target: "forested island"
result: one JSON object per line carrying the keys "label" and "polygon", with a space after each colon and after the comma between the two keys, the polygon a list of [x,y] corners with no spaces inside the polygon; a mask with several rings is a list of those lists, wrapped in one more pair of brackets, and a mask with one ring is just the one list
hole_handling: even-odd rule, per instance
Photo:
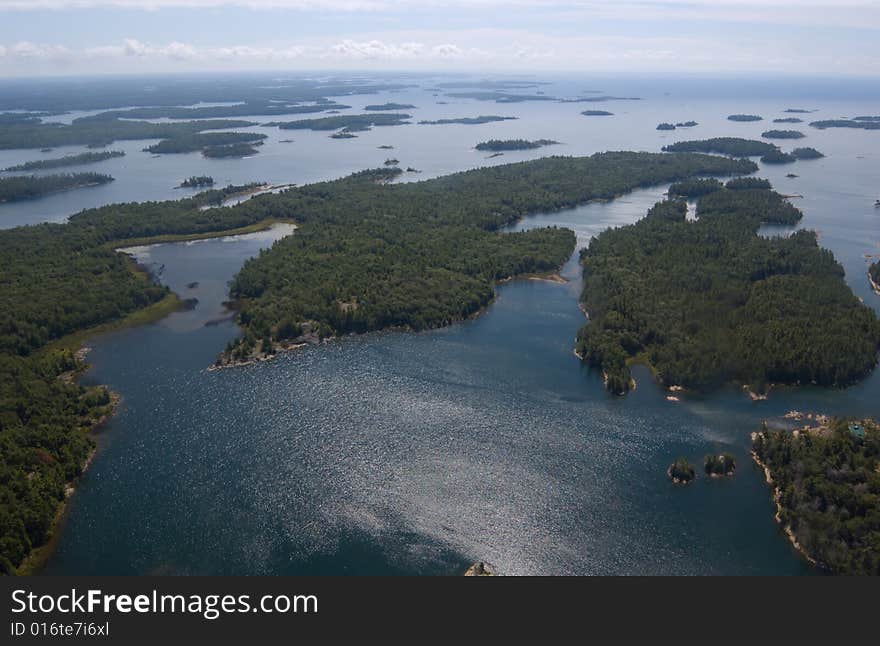
{"label": "forested island", "polygon": [[191,188],[198,187],[213,186],[215,182],[214,178],[210,176],[192,176],[182,182],[178,187],[185,188]]}
{"label": "forested island", "polygon": [[732,114],[727,117],[728,121],[741,122],[752,122],[764,120],[761,116],[748,114]]}
{"label": "forested island", "polygon": [[693,481],[696,477],[696,471],[686,458],[678,458],[667,468],[667,476],[671,479],[674,484],[687,484]]}
{"label": "forested island", "polygon": [[786,123],[790,124],[801,123],[804,121],[802,119],[795,117],[790,117],[786,118],[778,118],[773,120],[774,123]]}
{"label": "forested island", "polygon": [[210,147],[225,146],[236,144],[252,144],[266,139],[267,135],[259,133],[243,132],[209,132],[191,134],[163,140],[144,149],[147,152],[155,154],[171,154],[186,153],[198,151],[204,151]]}
{"label": "forested island", "polygon": [[656,126],[656,130],[663,131],[669,131],[676,130],[676,126],[674,124],[666,122],[662,122]]}
{"label": "forested island", "polygon": [[845,119],[834,119],[832,120],[822,120],[810,122],[810,126],[818,129],[839,128],[851,128],[871,130],[875,130],[880,129],[880,121],[853,120]]}
{"label": "forested island", "polygon": [[422,125],[447,125],[451,124],[472,125],[477,125],[494,122],[517,119],[517,117],[490,115],[483,115],[476,117],[450,118],[434,120],[424,120],[417,122]]}
{"label": "forested island", "polygon": [[309,105],[296,105],[280,104],[267,101],[254,101],[234,105],[183,107],[164,106],[144,107],[106,111],[87,118],[93,121],[123,119],[160,119],[164,118],[176,120],[205,119],[251,116],[276,116],[292,114],[304,114],[328,111],[332,109],[347,109],[351,106],[330,102],[321,102]]}
{"label": "forested island", "polygon": [[800,147],[792,150],[790,154],[798,160],[806,160],[823,158],[824,154],[812,147]]}
{"label": "forested island", "polygon": [[665,146],[662,150],[668,152],[693,152],[716,153],[740,157],[760,156],[778,150],[777,146],[766,142],[732,137],[719,137],[709,139],[684,141]]}
{"label": "forested island", "polygon": [[376,126],[393,126],[407,124],[412,115],[401,113],[377,113],[375,114],[345,115],[331,116],[285,122],[271,122],[262,125],[278,127],[285,130],[304,129],[320,131],[339,130],[343,129],[347,132],[367,131]]}
{"label": "forested island", "polygon": [[762,133],[762,137],[770,139],[799,139],[805,137],[804,133],[794,130],[769,130]]}
{"label": "forested island", "polygon": [[762,163],[773,164],[782,164],[795,162],[797,159],[793,154],[786,153],[779,149],[776,149],[765,154],[760,158]]}
{"label": "forested island", "polygon": [[373,104],[365,106],[363,110],[370,111],[396,111],[416,109],[415,105],[390,102],[382,104]]}
{"label": "forested island", "polygon": [[736,468],[736,462],[734,456],[728,453],[723,453],[716,455],[707,455],[704,459],[704,470],[706,474],[711,477],[722,477],[734,475]]}
{"label": "forested island", "polygon": [[32,161],[6,168],[3,172],[26,172],[40,170],[45,170],[64,167],[97,163],[109,159],[122,157],[126,154],[122,151],[106,151],[104,152],[89,152],[65,156],[60,158],[39,160]]}
{"label": "forested island", "polygon": [[4,178],[0,178],[0,203],[34,199],[48,194],[90,186],[95,186],[111,182],[114,178],[108,175],[93,173],[77,173],[75,174],[61,174],[42,176],[16,176]]}
{"label": "forested island", "polygon": [[819,422],[794,430],[771,430],[766,423],[753,436],[753,458],[764,471],[767,482],[773,487],[773,498],[777,508],[776,518],[795,547],[812,563],[837,575],[880,575],[880,516],[877,512],[880,493],[880,429],[873,419],[815,417]]}
{"label": "forested island", "polygon": [[227,158],[240,158],[255,155],[260,151],[254,146],[263,144],[262,142],[254,143],[246,143],[242,142],[238,143],[206,146],[202,151],[202,155],[206,158],[212,159]]}
{"label": "forested island", "polygon": [[578,335],[577,354],[602,371],[608,390],[621,395],[631,389],[630,363],[646,362],[663,385],[707,391],[731,381],[747,385],[754,393],[763,393],[771,383],[846,386],[864,377],[874,368],[880,340],[880,324],[872,310],[860,302],[843,280],[844,272],[831,253],[819,247],[815,232],[800,230],[787,237],[768,238],[756,234],[762,223],[793,225],[801,219],[801,212],[775,192],[766,188],[722,188],[698,198],[695,222],[686,220],[686,203],[677,199],[658,203],[636,224],[602,232],[580,253],[585,276],[582,300],[590,319]]}
{"label": "forested island", "polygon": [[869,267],[868,274],[874,292],[880,294],[880,261],[876,261],[871,263]]}
{"label": "forested island", "polygon": [[687,128],[694,127],[698,125],[699,125],[698,122],[691,120],[687,121],[674,123],[677,128]]}
{"label": "forested island", "polygon": [[87,145],[91,147],[102,147],[119,140],[160,139],[174,139],[187,137],[208,130],[226,130],[257,125],[255,122],[219,119],[195,121],[154,123],[150,122],[118,119],[97,119],[93,117],[82,117],[76,119],[70,124],[34,122],[24,122],[0,125],[0,149],[38,149],[72,145]]}
{"label": "forested island", "polygon": [[602,110],[585,110],[581,112],[581,115],[586,116],[613,116],[613,113],[608,111]]}
{"label": "forested island", "polygon": [[531,140],[516,139],[508,140],[498,140],[494,139],[479,143],[474,148],[479,151],[493,151],[493,152],[537,149],[542,147],[560,144],[556,141],[547,139]]}

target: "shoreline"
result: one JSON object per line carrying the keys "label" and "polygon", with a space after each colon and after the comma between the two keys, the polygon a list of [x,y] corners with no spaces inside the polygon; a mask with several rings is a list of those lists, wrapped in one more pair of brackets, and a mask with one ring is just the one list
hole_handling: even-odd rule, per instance
{"label": "shoreline", "polygon": [[[753,460],[758,467],[763,470],[766,483],[772,487],[772,500],[776,507],[776,512],[773,518],[783,531],[791,544],[796,551],[814,567],[821,568],[821,564],[809,554],[803,546],[798,542],[797,538],[790,525],[783,523],[781,516],[783,510],[780,502],[781,492],[774,482],[769,468],[760,458],[754,450],[750,450],[750,454]],[[757,432],[752,432],[752,441],[758,436]]]}
{"label": "shoreline", "polygon": [[[60,502],[53,518],[48,540],[44,544],[32,549],[27,555],[16,570],[16,576],[31,576],[38,575],[45,566],[55,550],[60,539],[61,529],[69,511],[69,503],[81,480],[86,474],[98,451],[99,447],[96,439],[94,448],[90,451],[82,465],[80,474],[74,478],[66,482],[64,488],[64,498]],[[115,414],[122,399],[118,393],[108,390],[110,397],[109,409],[103,415],[93,422],[83,432],[89,436],[109,422]],[[80,372],[87,370],[88,366],[84,366]]]}
{"label": "shoreline", "polygon": [[[170,291],[164,298],[146,307],[131,312],[122,318],[72,332],[45,345],[37,352],[50,352],[60,350],[71,350],[83,364],[78,370],[58,375],[59,380],[75,381],[91,367],[84,360],[90,348],[84,345],[88,339],[121,330],[157,322],[171,314],[185,308],[185,303],[176,292]],[[81,466],[81,473],[64,485],[64,498],[60,502],[53,518],[49,538],[45,543],[30,550],[16,570],[16,576],[31,576],[39,574],[54,552],[60,538],[60,531],[69,510],[69,502],[100,448],[96,440],[96,445],[89,453]],[[128,241],[121,245],[111,242],[106,245],[126,257],[131,271],[146,281],[152,280],[148,272],[137,264],[132,256],[122,249],[151,244],[171,243],[223,237],[261,232],[269,229],[276,224],[295,224],[291,221],[268,219],[246,227],[209,233],[178,236],[159,236]],[[109,422],[116,413],[122,398],[120,394],[107,388],[111,400],[104,414],[89,424],[84,433],[91,434]]]}
{"label": "shoreline", "polygon": [[870,271],[868,271],[867,274],[872,288],[875,294],[880,295],[880,284],[874,281],[873,277],[870,275]]}

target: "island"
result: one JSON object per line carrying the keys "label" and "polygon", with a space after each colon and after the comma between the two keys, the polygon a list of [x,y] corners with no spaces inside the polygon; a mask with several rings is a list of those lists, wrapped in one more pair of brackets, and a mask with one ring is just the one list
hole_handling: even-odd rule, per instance
{"label": "island", "polygon": [[823,158],[825,155],[814,148],[810,147],[800,147],[792,150],[790,154],[798,160],[806,160]]}
{"label": "island", "polygon": [[613,116],[613,113],[608,111],[602,110],[583,110],[580,114],[584,116]]}
{"label": "island", "polygon": [[666,152],[693,152],[716,153],[740,157],[747,157],[764,155],[779,150],[777,146],[766,142],[730,137],[721,137],[700,140],[684,141],[665,146],[661,149]]}
{"label": "island", "polygon": [[750,177],[737,177],[726,182],[725,187],[730,190],[755,189],[772,189],[772,185],[770,181],[764,178]]}
{"label": "island", "polygon": [[781,150],[777,149],[762,155],[760,159],[762,163],[771,164],[782,164],[795,162],[797,159],[794,155],[784,152]]}
{"label": "island", "polygon": [[77,351],[84,338],[97,332],[158,319],[181,306],[179,297],[154,282],[117,248],[160,241],[185,240],[260,230],[283,216],[295,218],[298,231],[247,262],[233,281],[232,293],[242,334],[223,354],[219,363],[227,365],[296,346],[298,342],[372,330],[425,329],[448,325],[478,313],[493,300],[497,283],[508,278],[552,274],[569,259],[576,243],[572,231],[552,227],[521,232],[501,232],[524,215],[615,197],[642,186],[660,185],[698,175],[739,175],[755,171],[753,162],[704,155],[615,152],[583,157],[554,157],[472,170],[422,182],[387,183],[402,171],[389,168],[369,170],[345,178],[266,194],[227,208],[204,208],[248,188],[230,186],[174,201],[116,204],[76,213],[65,223],[0,229],[0,259],[5,307],[0,308],[0,414],[4,427],[4,448],[0,455],[0,513],[11,530],[0,544],[0,565],[6,573],[18,571],[27,555],[50,539],[66,487],[80,475],[95,444],[88,430],[107,414],[107,397],[65,376],[85,366]]}
{"label": "island", "polygon": [[330,138],[335,139],[352,139],[358,137],[354,133],[349,130],[345,128],[331,135],[330,134]]}
{"label": "island", "polygon": [[528,150],[559,144],[558,141],[548,139],[530,140],[519,139],[503,140],[492,139],[485,142],[478,143],[474,148],[479,151],[492,151],[496,152],[503,151]]}
{"label": "island", "polygon": [[389,102],[382,104],[374,104],[365,106],[363,110],[370,111],[398,111],[416,109],[416,105]]}
{"label": "island", "polygon": [[40,170],[45,170],[64,167],[97,163],[109,159],[122,157],[126,154],[122,151],[106,151],[97,153],[91,152],[65,156],[60,158],[30,161],[25,163],[5,168],[2,172],[26,172]]}
{"label": "island", "polygon": [[377,147],[378,149],[389,150],[394,149],[394,146],[390,145],[381,145]]}
{"label": "island", "polygon": [[384,161],[384,165],[387,166],[396,166],[399,164],[399,160],[395,158],[389,158]]}
{"label": "island", "polygon": [[761,116],[748,114],[732,114],[727,117],[728,121],[741,122],[752,122],[764,120]]}
{"label": "island", "polygon": [[688,128],[698,126],[698,122],[691,120],[683,122],[678,122],[674,124],[676,128]]}
{"label": "island", "polygon": [[696,471],[686,458],[680,457],[675,460],[667,469],[667,475],[674,484],[688,484],[696,478]]}
{"label": "island", "polygon": [[776,506],[776,519],[792,544],[811,564],[837,575],[880,575],[880,517],[877,513],[877,501],[880,496],[880,426],[871,418],[811,416],[807,420],[793,411],[791,416],[807,423],[793,430],[770,428],[766,422],[752,436],[752,457],[764,474]]}
{"label": "island", "polygon": [[839,128],[850,128],[870,130],[876,130],[880,129],[880,122],[876,121],[837,119],[831,120],[822,120],[810,122],[810,126],[818,129]]}
{"label": "island", "polygon": [[409,122],[411,115],[403,113],[375,113],[373,114],[347,115],[338,115],[284,122],[270,122],[262,125],[269,127],[277,127],[284,130],[291,130],[302,129],[320,131],[339,130],[343,129],[347,132],[369,131],[372,127],[383,126],[392,126],[403,125]]}
{"label": "island", "polygon": [[495,122],[518,119],[516,117],[489,115],[483,115],[476,117],[450,118],[434,120],[424,120],[417,122],[422,125],[447,125],[451,124],[470,125],[477,125]]}
{"label": "island", "polygon": [[93,173],[78,173],[74,174],[61,174],[41,176],[16,176],[4,178],[0,178],[0,204],[7,202],[34,199],[50,194],[84,187],[95,186],[111,182],[115,179],[108,175]]}
{"label": "island", "polygon": [[664,131],[668,131],[675,130],[676,127],[673,123],[664,122],[657,125],[656,130]]}
{"label": "island", "polygon": [[254,155],[259,152],[255,145],[259,145],[263,142],[260,142],[255,144],[242,142],[229,144],[207,146],[202,151],[202,155],[206,158],[240,158]]}
{"label": "island", "polygon": [[765,237],[757,234],[762,224],[795,225],[803,214],[776,191],[764,188],[723,188],[697,198],[696,219],[688,220],[685,201],[673,199],[658,203],[634,225],[607,230],[595,237],[581,253],[584,281],[581,299],[589,319],[577,336],[577,354],[600,372],[609,391],[623,395],[633,386],[629,367],[634,363],[648,364],[661,385],[707,392],[729,382],[743,384],[753,393],[764,394],[771,384],[813,384],[837,387],[857,382],[873,371],[880,342],[880,320],[852,292],[844,280],[844,270],[830,252],[819,247],[815,232],[799,229],[787,237]]}
{"label": "island", "polygon": [[209,133],[197,133],[163,140],[144,149],[147,152],[155,154],[174,154],[204,151],[210,147],[226,146],[236,144],[251,144],[268,138],[265,134],[246,132],[211,132]]}
{"label": "island", "polygon": [[799,139],[805,137],[804,133],[794,130],[769,130],[762,133],[762,137],[770,139]]}
{"label": "island", "polygon": [[198,187],[213,186],[215,182],[213,177],[209,176],[191,176],[179,184],[179,188],[191,188]]}
{"label": "island", "polygon": [[805,114],[813,112],[815,110],[801,109],[793,108],[789,108],[783,111],[786,113],[801,114]]}
{"label": "island", "polygon": [[707,455],[704,459],[704,471],[709,477],[716,478],[734,475],[736,468],[735,457],[728,453],[723,453],[718,455]]}
{"label": "island", "polygon": [[86,145],[91,148],[103,147],[119,140],[160,139],[174,139],[187,137],[206,130],[225,130],[252,126],[257,124],[247,121],[218,119],[178,122],[163,122],[159,123],[119,119],[97,119],[93,117],[80,117],[67,124],[36,122],[11,123],[0,126],[0,149],[39,149],[75,145]]}
{"label": "island", "polygon": [[802,119],[795,117],[789,117],[787,118],[778,118],[773,120],[773,123],[786,123],[791,124],[798,123],[802,123],[803,121]]}
{"label": "island", "polygon": [[173,120],[206,119],[255,116],[278,116],[292,114],[304,114],[328,111],[332,109],[346,109],[351,107],[333,102],[322,102],[306,105],[295,105],[266,101],[247,101],[239,104],[227,105],[187,107],[165,106],[143,107],[106,111],[87,118],[94,121],[124,119],[130,120],[135,119],[169,119]]}

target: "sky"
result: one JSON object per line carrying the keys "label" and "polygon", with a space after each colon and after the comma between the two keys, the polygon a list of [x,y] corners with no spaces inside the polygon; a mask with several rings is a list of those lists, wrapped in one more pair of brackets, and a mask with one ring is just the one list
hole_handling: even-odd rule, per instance
{"label": "sky", "polygon": [[0,77],[55,75],[274,70],[494,71],[511,73],[547,71],[619,74],[628,73],[731,75],[752,74],[877,76],[880,72],[880,0],[221,0],[0,0]]}

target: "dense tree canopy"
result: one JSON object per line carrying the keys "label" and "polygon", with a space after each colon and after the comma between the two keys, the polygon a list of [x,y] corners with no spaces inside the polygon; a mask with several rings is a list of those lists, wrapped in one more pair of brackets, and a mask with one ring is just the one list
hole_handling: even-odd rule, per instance
{"label": "dense tree canopy", "polygon": [[101,152],[89,152],[78,154],[65,156],[60,158],[37,160],[9,167],[4,170],[10,172],[44,170],[70,166],[89,164],[104,161],[108,159],[122,157],[126,154],[122,151],[105,151]]}
{"label": "dense tree canopy", "polygon": [[0,178],[0,203],[37,198],[52,193],[88,186],[98,185],[114,181],[112,176],[95,173],[77,173],[75,174],[63,174],[40,176],[16,176]]}
{"label": "dense tree canopy", "polygon": [[267,138],[266,134],[246,132],[211,132],[207,133],[197,133],[185,135],[163,140],[144,149],[148,152],[156,154],[177,153],[185,153],[197,151],[205,151],[209,148],[243,143],[248,144],[261,141]]}
{"label": "dense tree canopy", "polygon": [[732,137],[720,137],[708,139],[677,142],[663,147],[665,152],[694,152],[717,153],[740,157],[746,157],[763,155],[778,150],[775,145],[765,142]]}
{"label": "dense tree canopy", "polygon": [[775,489],[780,522],[790,529],[802,550],[821,566],[836,574],[851,575],[880,575],[880,429],[872,420],[833,419],[827,427],[795,433],[783,430],[769,430],[765,425],[754,437],[753,447],[756,457],[766,466]]}
{"label": "dense tree canopy", "polygon": [[476,150],[483,151],[507,151],[537,149],[546,146],[559,144],[559,142],[549,139],[529,140],[519,139],[503,140],[494,139],[479,143],[475,147]]}
{"label": "dense tree canopy", "polygon": [[880,337],[880,326],[874,313],[856,298],[843,280],[843,270],[830,253],[819,247],[813,231],[798,231],[786,238],[757,236],[760,223],[795,224],[802,214],[771,189],[746,189],[714,191],[698,199],[696,221],[685,220],[685,202],[672,200],[659,203],[637,224],[607,231],[595,238],[582,253],[585,283],[582,296],[590,319],[579,334],[578,353],[605,373],[608,389],[621,394],[630,388],[629,361],[642,359],[651,365],[661,383],[706,391],[734,379],[762,392],[769,383],[811,383],[840,386],[859,380],[874,368]]}

